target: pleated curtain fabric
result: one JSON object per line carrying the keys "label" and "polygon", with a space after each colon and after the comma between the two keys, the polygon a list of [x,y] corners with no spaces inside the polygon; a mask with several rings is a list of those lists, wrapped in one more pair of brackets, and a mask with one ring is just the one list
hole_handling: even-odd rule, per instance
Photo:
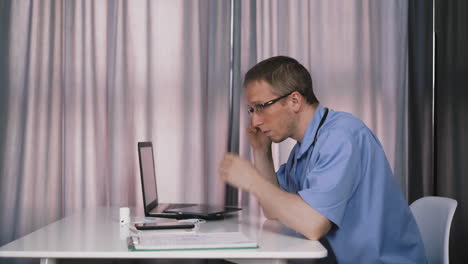
{"label": "pleated curtain fabric", "polygon": [[[407,0],[389,1],[363,1],[359,0],[343,1],[265,1],[244,1],[242,7],[241,76],[256,63],[271,56],[282,55],[291,56],[303,64],[311,73],[315,92],[321,104],[335,110],[350,112],[365,122],[380,140],[396,177],[406,195],[408,162],[407,155],[408,111],[408,82],[407,65],[408,57],[407,16],[408,4]],[[273,157],[276,169],[282,164],[286,162],[295,141],[287,140],[281,143],[273,145]],[[250,150],[245,132],[245,128],[248,121],[247,113],[243,110],[240,117],[240,153],[246,157],[250,157]],[[255,206],[254,198],[243,192],[241,198],[243,204]]]}
{"label": "pleated curtain fabric", "polygon": [[154,143],[159,196],[160,200],[174,202],[218,202],[224,200],[224,183],[220,181],[217,172],[219,162],[227,147],[229,81],[229,27],[230,7],[228,1],[149,1],[143,0],[121,1],[1,1],[1,55],[1,97],[0,156],[0,246],[65,216],[75,213],[86,207],[113,206],[135,206],[137,213],[142,213],[142,199],[137,150],[137,142],[150,140]]}
{"label": "pleated curtain fabric", "polygon": [[464,263],[468,258],[468,252],[465,246],[468,242],[468,211],[466,206],[468,202],[467,190],[468,186],[468,164],[467,160],[468,154],[468,69],[468,31],[468,2],[463,0],[449,1],[435,0],[436,49],[435,104],[435,168],[434,195],[452,198],[458,201],[458,206],[453,219],[450,236],[450,263]]}

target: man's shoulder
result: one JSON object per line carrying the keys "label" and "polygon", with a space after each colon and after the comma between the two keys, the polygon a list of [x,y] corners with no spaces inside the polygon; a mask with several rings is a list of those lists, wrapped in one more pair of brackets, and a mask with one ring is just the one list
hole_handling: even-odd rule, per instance
{"label": "man's shoulder", "polygon": [[351,135],[363,130],[367,130],[367,127],[364,122],[352,114],[347,112],[335,111],[331,110],[329,116],[323,127],[327,130]]}

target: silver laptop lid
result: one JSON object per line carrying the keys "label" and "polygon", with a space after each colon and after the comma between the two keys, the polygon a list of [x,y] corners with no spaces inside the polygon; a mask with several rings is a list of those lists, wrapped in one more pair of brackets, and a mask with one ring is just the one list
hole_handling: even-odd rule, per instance
{"label": "silver laptop lid", "polygon": [[140,167],[140,171],[145,212],[146,213],[150,212],[152,209],[158,205],[158,200],[156,178],[155,167],[153,149],[152,142],[138,142],[138,150]]}

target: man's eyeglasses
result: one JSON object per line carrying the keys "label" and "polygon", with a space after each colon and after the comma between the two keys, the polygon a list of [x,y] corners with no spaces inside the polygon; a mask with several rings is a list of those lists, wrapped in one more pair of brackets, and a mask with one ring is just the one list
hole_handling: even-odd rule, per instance
{"label": "man's eyeglasses", "polygon": [[293,91],[274,99],[261,104],[256,104],[251,107],[248,107],[248,111],[249,115],[253,115],[255,111],[256,114],[263,113],[264,109],[268,107],[282,99],[287,97],[295,91]]}

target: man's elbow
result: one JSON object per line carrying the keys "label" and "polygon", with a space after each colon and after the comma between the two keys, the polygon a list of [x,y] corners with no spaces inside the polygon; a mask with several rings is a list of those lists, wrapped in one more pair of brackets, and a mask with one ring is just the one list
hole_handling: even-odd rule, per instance
{"label": "man's elbow", "polygon": [[326,235],[326,233],[320,232],[308,232],[303,234],[307,239],[312,240],[319,240]]}
{"label": "man's elbow", "polygon": [[330,231],[332,226],[331,222],[327,219],[324,219],[324,221],[314,228],[311,228],[307,230],[303,234],[305,237],[311,240],[319,240],[323,237]]}

